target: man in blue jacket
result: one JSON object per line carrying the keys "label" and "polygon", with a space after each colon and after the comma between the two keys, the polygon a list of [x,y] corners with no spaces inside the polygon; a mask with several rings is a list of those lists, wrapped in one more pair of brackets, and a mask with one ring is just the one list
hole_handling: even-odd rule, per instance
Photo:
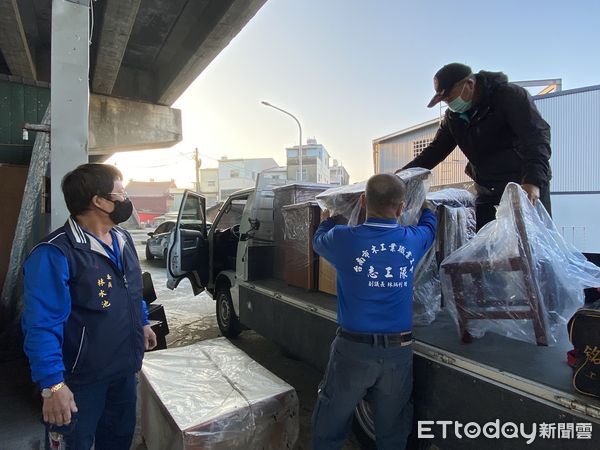
{"label": "man in blue jacket", "polygon": [[419,261],[434,241],[437,216],[424,206],[418,225],[406,227],[397,223],[405,204],[405,186],[401,179],[392,174],[377,174],[369,179],[361,201],[366,210],[366,221],[361,225],[354,227],[335,225],[334,218],[328,218],[321,223],[314,236],[314,249],[337,269],[337,316],[339,327],[337,335],[332,344],[328,367],[319,388],[317,403],[313,415],[313,444],[315,450],[340,449],[350,430],[354,408],[368,393],[374,416],[377,449],[404,449],[412,424],[412,407],[409,401],[412,389],[412,307],[414,271]]}
{"label": "man in blue jacket", "polygon": [[49,429],[63,428],[63,438],[69,449],[90,449],[95,440],[95,449],[125,450],[130,448],[136,421],[136,372],[140,370],[144,349],[155,348],[156,338],[150,327],[142,295],[142,275],[133,240],[127,232],[116,225],[127,220],[132,212],[132,205],[124,190],[120,171],[111,165],[85,163],[63,177],[62,188],[67,207],[71,215],[64,226],[53,232],[32,250],[24,265],[24,306],[22,322],[25,337],[24,349],[29,359],[33,381],[39,385],[43,399],[43,418]]}

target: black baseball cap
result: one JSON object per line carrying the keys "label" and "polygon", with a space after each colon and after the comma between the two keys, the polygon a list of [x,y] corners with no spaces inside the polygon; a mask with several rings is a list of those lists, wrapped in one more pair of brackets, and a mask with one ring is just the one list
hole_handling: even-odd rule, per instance
{"label": "black baseball cap", "polygon": [[451,63],[442,67],[434,76],[434,88],[436,93],[427,106],[430,108],[439,103],[450,91],[455,84],[472,74],[472,70],[469,66],[459,63]]}

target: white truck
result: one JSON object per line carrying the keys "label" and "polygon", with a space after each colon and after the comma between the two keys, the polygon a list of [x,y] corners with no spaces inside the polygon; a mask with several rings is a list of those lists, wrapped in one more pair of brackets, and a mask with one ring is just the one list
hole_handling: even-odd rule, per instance
{"label": "white truck", "polygon": [[[572,370],[566,363],[566,351],[571,348],[567,340],[550,347],[540,347],[490,333],[468,345],[461,343],[455,324],[444,310],[432,324],[414,327],[414,389],[415,423],[412,445],[420,448],[461,449],[535,448],[552,449],[600,449],[600,401],[577,394],[571,384]],[[277,344],[296,357],[323,371],[328,360],[329,346],[336,334],[336,296],[292,287],[272,276],[274,256],[273,188],[281,181],[259,178],[256,188],[245,189],[231,195],[222,206],[208,232],[206,227],[205,202],[201,195],[190,191],[185,192],[168,253],[168,287],[174,290],[183,278],[189,279],[196,294],[206,290],[215,300],[218,325],[223,335],[234,339],[245,329],[252,329]],[[367,396],[356,408],[355,431],[366,447],[373,446],[374,426]]]}

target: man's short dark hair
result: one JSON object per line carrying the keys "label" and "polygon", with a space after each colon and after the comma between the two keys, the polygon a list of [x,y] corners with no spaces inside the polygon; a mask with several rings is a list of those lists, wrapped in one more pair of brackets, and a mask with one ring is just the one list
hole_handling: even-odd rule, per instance
{"label": "man's short dark hair", "polygon": [[75,216],[80,214],[87,210],[92,199],[96,195],[105,196],[112,192],[114,185],[114,181],[123,179],[121,172],[115,166],[104,164],[91,163],[81,165],[63,177],[61,186],[67,207],[71,215]]}
{"label": "man's short dark hair", "polygon": [[367,209],[372,212],[383,213],[391,209],[396,210],[405,199],[406,191],[405,183],[397,176],[392,174],[376,174],[369,178],[366,185],[365,193]]}

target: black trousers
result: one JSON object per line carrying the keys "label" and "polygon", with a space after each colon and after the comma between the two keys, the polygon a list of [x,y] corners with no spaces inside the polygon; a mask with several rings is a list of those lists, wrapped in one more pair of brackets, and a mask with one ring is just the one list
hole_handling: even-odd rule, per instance
{"label": "black trousers", "polygon": [[[476,227],[478,231],[485,225],[496,218],[496,208],[499,204],[503,191],[491,191],[484,187],[476,184],[475,186],[477,191],[476,204]],[[551,217],[552,216],[549,184],[540,187],[540,200]]]}

